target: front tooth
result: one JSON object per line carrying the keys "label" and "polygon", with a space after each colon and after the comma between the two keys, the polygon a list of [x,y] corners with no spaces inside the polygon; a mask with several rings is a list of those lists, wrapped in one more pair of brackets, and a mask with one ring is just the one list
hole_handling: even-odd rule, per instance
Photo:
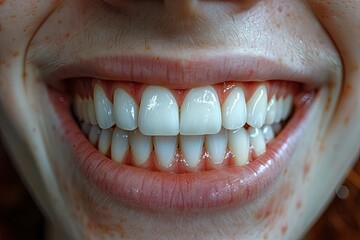
{"label": "front tooth", "polygon": [[172,94],[169,90],[163,87],[155,86],[149,86],[143,92],[140,106],[139,115],[139,129],[143,135],[162,136],[174,136],[178,135],[179,131],[179,108],[176,100]]}
{"label": "front tooth", "polygon": [[178,144],[177,143],[177,136],[158,136],[154,137],[154,146],[156,154],[156,157],[159,164],[164,167],[169,167],[172,165],[174,156],[175,155]]}
{"label": "front tooth", "polygon": [[255,152],[256,156],[260,156],[262,154],[266,151],[266,144],[264,136],[261,130],[257,128],[250,127],[248,130],[251,145],[252,145]]}
{"label": "front tooth", "polygon": [[149,157],[152,150],[153,149],[152,144],[152,138],[148,136],[146,136],[142,134],[137,130],[130,132],[130,142],[131,150],[135,164],[137,165],[141,165],[145,163]]}
{"label": "front tooth", "polygon": [[265,86],[261,84],[256,90],[253,95],[247,103],[247,122],[250,126],[260,128],[265,122],[267,106],[267,91]]}
{"label": "front tooth", "polygon": [[235,164],[238,165],[245,165],[249,160],[249,150],[250,144],[249,137],[248,133],[245,128],[241,128],[239,129],[234,131],[230,131],[228,132],[229,138],[229,145],[230,149],[234,155],[235,159]]}
{"label": "front tooth", "polygon": [[206,137],[205,141],[205,145],[213,162],[213,163],[218,164],[222,163],[226,152],[226,148],[228,139],[227,132],[223,127],[222,129],[218,134],[208,135]]}
{"label": "front tooth", "polygon": [[180,118],[180,134],[185,135],[197,135],[214,134],[218,133],[221,129],[221,113],[219,101],[217,94],[214,88],[210,86],[205,86],[207,87],[202,87],[191,89],[186,96],[181,107]]}
{"label": "front tooth", "polygon": [[283,97],[281,97],[277,100],[276,107],[276,114],[274,122],[277,123],[279,123],[281,120],[283,108]]}
{"label": "front tooth", "polygon": [[92,98],[91,97],[88,101],[88,112],[89,120],[92,125],[97,125],[96,116],[95,112],[94,103]]}
{"label": "front tooth", "polygon": [[266,142],[269,142],[274,139],[275,135],[274,131],[273,130],[272,126],[271,126],[266,125],[262,127],[262,132],[264,136]]}
{"label": "front tooth", "polygon": [[238,87],[236,87],[228,96],[222,106],[222,123],[223,127],[229,130],[236,130],[245,125],[246,121],[247,112],[245,98],[242,88]]}
{"label": "front tooth", "polygon": [[98,148],[99,152],[105,155],[107,154],[110,148],[111,144],[113,130],[112,128],[110,129],[101,130],[100,136],[99,139]]}
{"label": "front tooth", "polygon": [[286,97],[283,103],[283,110],[281,119],[284,120],[286,120],[289,116],[292,110],[292,107],[293,99],[291,95],[290,95]]}
{"label": "front tooth", "polygon": [[89,141],[93,144],[91,145],[95,145],[97,142],[98,141],[101,130],[97,125],[93,125],[90,130],[89,137]]}
{"label": "front tooth", "polygon": [[265,122],[267,125],[272,125],[274,122],[276,115],[276,99],[275,95],[274,95],[269,102],[267,106],[267,111],[266,115]]}
{"label": "front tooth", "polygon": [[115,90],[114,95],[114,101],[113,110],[114,120],[117,126],[122,129],[132,131],[130,130],[134,130],[137,128],[138,116],[138,106],[134,99],[124,90],[120,88],[119,88]]}
{"label": "front tooth", "polygon": [[205,136],[192,136],[180,135],[180,146],[185,159],[186,164],[191,168],[192,168],[196,167],[199,163],[203,147],[204,137]]}
{"label": "front tooth", "polygon": [[111,152],[111,159],[117,162],[122,162],[124,159],[124,157],[129,148],[129,144],[128,133],[121,129],[117,127],[116,127],[113,133],[112,137]]}
{"label": "front tooth", "polygon": [[96,117],[98,124],[102,129],[107,129],[114,125],[112,113],[112,104],[108,98],[107,97],[103,89],[100,85],[96,84],[95,83],[94,90],[94,102]]}

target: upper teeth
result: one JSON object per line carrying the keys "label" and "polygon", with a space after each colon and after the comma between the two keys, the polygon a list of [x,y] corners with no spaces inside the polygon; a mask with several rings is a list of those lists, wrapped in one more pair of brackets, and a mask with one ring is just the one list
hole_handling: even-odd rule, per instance
{"label": "upper teeth", "polygon": [[[171,167],[173,159],[178,150],[178,144],[189,168],[194,168],[199,164],[204,144],[213,162],[219,165],[223,160],[228,145],[234,156],[235,163],[241,165],[248,162],[250,154],[249,149],[253,149],[256,157],[266,151],[266,143],[274,138],[275,131],[270,125],[278,123],[288,118],[292,110],[293,99],[291,95],[277,99],[275,95],[268,100],[267,88],[263,85],[258,86],[247,102],[243,89],[239,86],[234,87],[221,104],[216,90],[211,86],[200,87],[189,90],[179,109],[176,98],[169,89],[158,86],[149,86],[144,89],[139,106],[130,94],[122,88],[115,89],[112,102],[100,84],[95,84],[92,98],[75,97],[74,111],[78,119],[84,123],[94,125],[91,129],[85,126],[82,131],[86,131],[92,144],[98,144],[99,151],[104,154],[110,154],[113,160],[121,162],[130,148],[136,165],[144,166],[154,148],[158,163],[163,168]],[[247,131],[245,128],[247,123],[249,127]],[[116,128],[111,128],[116,124]],[[180,138],[176,137],[180,134]],[[114,143],[117,147],[113,147]]]}

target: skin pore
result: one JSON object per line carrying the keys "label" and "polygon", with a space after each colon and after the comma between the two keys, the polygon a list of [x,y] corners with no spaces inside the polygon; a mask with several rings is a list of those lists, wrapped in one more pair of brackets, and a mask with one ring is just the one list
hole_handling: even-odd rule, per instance
{"label": "skin pore", "polygon": [[[96,239],[100,238],[133,239],[296,239],[301,237],[334,194],[334,190],[352,165],[359,151],[360,91],[359,70],[360,4],[357,0],[259,1],[158,1],[42,0],[38,1],[0,0],[0,46],[7,46],[0,49],[0,132],[5,145],[13,157],[13,161],[36,200],[48,217],[60,231],[74,239]],[[119,82],[137,82],[142,86],[134,89],[137,95],[145,85],[159,85],[173,91],[178,90],[184,95],[190,89],[229,82],[244,85],[247,101],[255,91],[248,84],[268,83],[268,91],[276,92],[274,80],[299,83],[305,96],[312,95],[311,100],[295,106],[293,113],[264,155],[254,157],[254,161],[245,166],[225,167],[239,172],[252,170],[264,178],[256,176],[233,178],[239,181],[255,183],[244,191],[240,183],[237,189],[229,187],[234,195],[216,204],[210,199],[207,206],[196,205],[209,195],[195,194],[219,180],[218,173],[229,174],[231,170],[196,171],[181,174],[173,173],[166,174],[116,163],[98,153],[81,131],[71,112],[75,91],[83,91],[73,87],[80,81],[94,81],[102,86]],[[187,181],[196,191],[183,188],[182,195],[168,199],[178,202],[176,207],[156,194],[155,187],[169,182],[174,179],[174,189]],[[140,191],[145,195],[130,194],[125,189],[135,189],[137,180],[133,176],[152,176],[152,182]],[[276,173],[263,174],[255,171],[256,161],[275,164]],[[282,156],[272,162],[267,161],[272,152]],[[209,181],[200,185],[198,175]],[[122,72],[118,66],[126,69],[128,63],[132,70]],[[125,183],[124,172],[133,180]],[[222,189],[208,191],[218,194]]]}

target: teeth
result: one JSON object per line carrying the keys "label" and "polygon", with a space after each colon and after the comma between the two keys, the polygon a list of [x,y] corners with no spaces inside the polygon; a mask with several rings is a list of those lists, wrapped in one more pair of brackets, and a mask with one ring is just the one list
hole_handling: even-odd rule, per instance
{"label": "teeth", "polygon": [[92,144],[93,145],[95,146],[99,138],[99,137],[101,130],[97,125],[95,125],[91,127],[89,135],[89,140]]}
{"label": "teeth", "polygon": [[275,135],[275,134],[272,127],[267,125],[266,125],[262,127],[262,132],[264,136],[266,142],[269,142],[274,139]]}
{"label": "teeth", "polygon": [[283,97],[280,97],[277,101],[276,106],[276,110],[275,121],[273,122],[278,123],[281,121],[281,120],[283,108]]}
{"label": "teeth", "polygon": [[191,168],[193,168],[197,166],[200,160],[201,155],[203,148],[204,136],[192,136],[180,135],[180,146],[185,159],[186,164]]}
{"label": "teeth", "polygon": [[91,128],[91,125],[85,123],[81,123],[81,129],[83,133],[85,133],[86,136],[88,136],[90,132]]}
{"label": "teeth", "polygon": [[94,103],[92,98],[91,97],[88,101],[88,108],[87,106],[88,112],[89,120],[92,125],[97,125],[96,116],[95,112]]}
{"label": "teeth", "polygon": [[246,122],[247,111],[246,106],[245,97],[242,88],[238,87],[234,88],[225,101],[222,106],[222,123],[223,127],[229,130],[235,130],[240,128],[244,126]]}
{"label": "teeth", "polygon": [[226,150],[228,139],[227,132],[223,127],[220,132],[217,134],[211,135],[207,135],[205,141],[205,145],[210,155],[213,162],[213,163],[218,164],[222,163],[226,152]]}
{"label": "teeth", "polygon": [[104,155],[106,155],[108,152],[110,148],[111,144],[113,129],[106,129],[101,131],[99,139],[98,148],[100,152]]}
{"label": "teeth", "polygon": [[116,127],[113,133],[112,137],[111,156],[112,160],[116,161],[117,162],[122,162],[127,151],[128,151],[129,147],[129,141],[127,132],[126,132],[123,130]]}
{"label": "teeth", "polygon": [[260,156],[262,154],[266,151],[266,144],[264,136],[261,130],[257,128],[250,127],[248,130],[251,145],[252,145],[255,152],[256,156]]}
{"label": "teeth", "polygon": [[150,86],[145,89],[142,95],[139,114],[139,129],[143,135],[162,136],[174,136],[178,135],[179,131],[179,109],[176,100],[170,91],[165,88],[156,86]]}
{"label": "teeth", "polygon": [[112,113],[112,104],[108,98],[107,97],[102,87],[97,84],[95,84],[94,91],[94,102],[96,117],[99,127],[103,129],[107,129],[114,125]]}
{"label": "teeth", "polygon": [[267,91],[265,86],[261,85],[256,90],[253,95],[247,103],[247,122],[250,126],[260,128],[265,122],[266,113],[267,107]]}
{"label": "teeth", "polygon": [[149,157],[153,149],[152,142],[152,138],[148,136],[146,136],[142,134],[137,130],[130,132],[130,136],[129,143],[130,141],[131,150],[135,164],[139,166],[144,164]]}
{"label": "teeth", "polygon": [[163,167],[169,167],[172,165],[174,156],[178,145],[177,140],[177,136],[158,136],[154,137],[154,146],[157,160],[159,164]]}
{"label": "teeth", "polygon": [[120,88],[119,88],[115,90],[114,95],[113,115],[114,119],[115,122],[118,127],[125,130],[134,130],[137,128],[138,116],[138,106],[134,99],[124,90]]}
{"label": "teeth", "polygon": [[229,145],[230,149],[234,155],[235,159],[235,164],[238,165],[245,165],[249,160],[249,149],[250,145],[249,136],[245,128],[241,128],[235,131],[229,131]]}
{"label": "teeth", "polygon": [[291,112],[292,108],[293,99],[291,95],[290,95],[286,97],[283,103],[283,110],[281,119],[284,120],[286,120],[289,116]]}
{"label": "teeth", "polygon": [[219,132],[221,128],[221,113],[219,101],[217,94],[213,87],[209,86],[196,88],[190,90],[185,98],[181,107],[180,118],[180,134],[185,135],[196,135],[215,134]]}
{"label": "teeth", "polygon": [[84,99],[82,105],[81,109],[84,122],[88,124],[90,123],[90,121],[88,111],[88,99]]}
{"label": "teeth", "polygon": [[266,124],[269,125],[273,124],[275,120],[276,114],[276,99],[275,95],[274,95],[269,102],[267,106],[267,111],[265,121]]}

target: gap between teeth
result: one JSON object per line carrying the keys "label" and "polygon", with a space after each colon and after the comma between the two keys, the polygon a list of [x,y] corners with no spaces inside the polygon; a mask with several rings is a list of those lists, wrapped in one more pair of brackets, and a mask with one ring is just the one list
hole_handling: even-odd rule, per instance
{"label": "gap between teeth", "polygon": [[233,156],[230,164],[245,165],[250,161],[253,154],[256,158],[266,152],[266,146],[281,129],[281,123],[289,118],[293,107],[293,98],[290,94],[286,98],[273,96],[268,100],[267,88],[260,84],[246,103],[244,92],[241,87],[234,87],[221,106],[215,89],[211,86],[200,87],[189,90],[180,108],[171,92],[171,91],[163,87],[155,86],[148,86],[143,92],[139,106],[125,90],[119,88],[114,91],[113,103],[108,99],[103,89],[98,83],[94,87],[93,97],[85,98],[76,95],[73,108],[75,116],[81,124],[82,131],[86,134],[90,142],[99,149],[102,154],[108,156],[116,162],[122,162],[130,152],[132,156],[131,164],[142,167],[148,167],[152,164],[149,159],[153,151],[156,156],[156,169],[163,171],[173,171],[176,155],[182,155],[186,170],[198,169],[206,154],[208,155],[207,161],[211,161],[212,166],[222,164],[229,150]]}

